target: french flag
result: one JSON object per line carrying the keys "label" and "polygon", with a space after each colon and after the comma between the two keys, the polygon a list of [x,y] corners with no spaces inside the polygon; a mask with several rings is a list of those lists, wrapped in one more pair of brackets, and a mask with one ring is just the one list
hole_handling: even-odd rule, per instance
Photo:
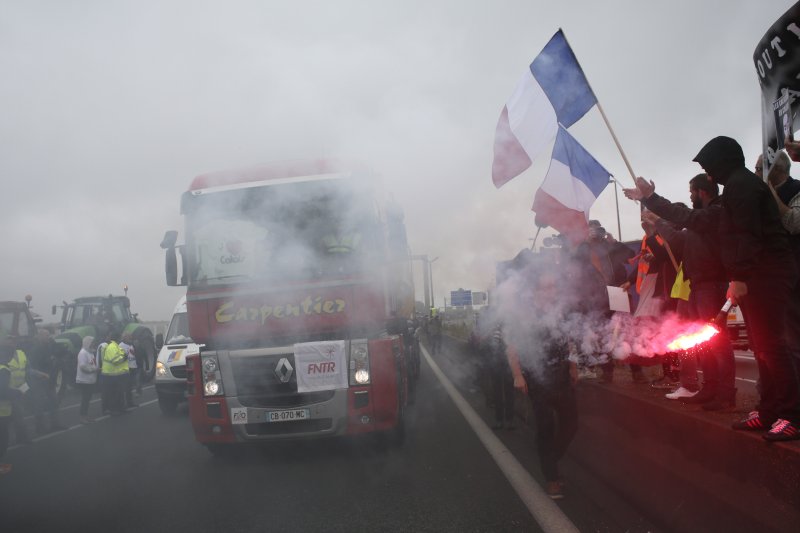
{"label": "french flag", "polygon": [[532,209],[536,214],[535,220],[537,226],[551,226],[567,237],[572,244],[578,244],[588,236],[589,210],[597,198],[609,183],[610,173],[588,153],[564,127],[559,126],[550,166],[544,181],[536,193]]}
{"label": "french flag", "polygon": [[579,120],[597,101],[561,29],[558,30],[523,75],[511,97],[503,108],[496,130],[492,171],[493,184],[498,188],[528,168],[532,161],[557,134],[559,123],[568,128]]}

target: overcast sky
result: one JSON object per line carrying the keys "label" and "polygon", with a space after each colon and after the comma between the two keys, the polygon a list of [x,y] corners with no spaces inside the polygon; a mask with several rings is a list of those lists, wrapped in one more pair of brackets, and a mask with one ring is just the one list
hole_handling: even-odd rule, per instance
{"label": "overcast sky", "polygon": [[[485,289],[493,284],[495,262],[513,257],[536,233],[530,206],[549,164],[549,150],[530,169],[498,191],[491,183],[493,137],[499,113],[525,68],[559,27],[563,28],[636,173],[655,180],[658,191],[673,200],[688,201],[688,180],[701,170],[691,159],[708,139],[723,134],[740,140],[751,168],[760,147],[760,94],[752,59],[754,48],[769,26],[793,4],[793,0],[549,1],[216,1],[0,1],[0,154],[1,300],[19,300],[31,293],[35,309],[49,319],[50,305],[82,295],[120,293],[127,283],[134,310],[147,320],[167,319],[182,289],[165,287],[160,241],[166,229],[182,229],[178,200],[194,176],[211,171],[252,166],[275,160],[324,156],[363,160],[379,172],[404,208],[412,252],[440,258],[433,266],[437,305],[453,288]],[[569,130],[607,168],[629,187],[630,177],[596,108]],[[623,239],[639,239],[638,206],[620,197]],[[591,212],[616,234],[613,188],[607,188]]]}

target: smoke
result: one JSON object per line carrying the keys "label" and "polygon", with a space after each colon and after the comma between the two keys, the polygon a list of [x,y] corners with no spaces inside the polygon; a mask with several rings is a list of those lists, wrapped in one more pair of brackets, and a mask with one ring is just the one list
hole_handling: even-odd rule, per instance
{"label": "smoke", "polygon": [[483,313],[479,322],[479,334],[486,337],[494,327],[501,326],[507,343],[515,347],[520,355],[521,364],[531,370],[539,370],[553,348],[563,347],[573,360],[587,360],[600,363],[631,358],[653,358],[670,352],[668,345],[680,335],[697,331],[702,324],[686,320],[671,311],[657,317],[635,317],[628,313],[608,313],[605,286],[591,283],[593,266],[582,262],[565,249],[546,257],[524,250],[515,259],[498,268],[498,285],[494,292],[490,310]]}

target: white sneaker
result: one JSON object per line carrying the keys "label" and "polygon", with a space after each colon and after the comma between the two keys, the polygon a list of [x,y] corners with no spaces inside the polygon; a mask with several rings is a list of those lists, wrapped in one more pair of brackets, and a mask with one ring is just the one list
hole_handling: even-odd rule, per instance
{"label": "white sneaker", "polygon": [[677,389],[671,393],[666,394],[665,396],[667,399],[676,400],[683,398],[687,398],[695,396],[697,393],[697,391],[691,391],[681,386]]}

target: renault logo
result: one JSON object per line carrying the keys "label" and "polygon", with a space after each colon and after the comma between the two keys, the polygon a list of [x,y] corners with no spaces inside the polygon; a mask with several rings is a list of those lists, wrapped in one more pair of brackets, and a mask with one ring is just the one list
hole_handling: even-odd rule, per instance
{"label": "renault logo", "polygon": [[288,383],[290,380],[293,372],[293,368],[288,359],[284,357],[280,359],[274,370],[275,375],[281,383]]}

